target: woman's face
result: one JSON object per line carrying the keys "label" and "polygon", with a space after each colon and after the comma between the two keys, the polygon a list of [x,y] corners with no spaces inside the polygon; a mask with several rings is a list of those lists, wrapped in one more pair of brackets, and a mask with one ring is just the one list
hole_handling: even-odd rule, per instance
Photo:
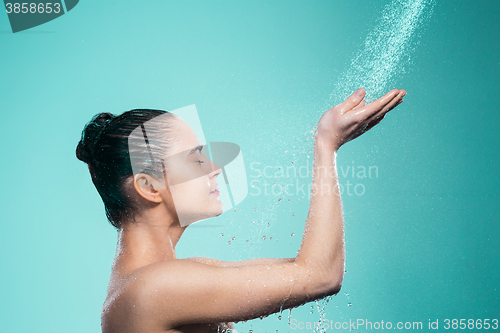
{"label": "woman's face", "polygon": [[174,140],[167,157],[165,161],[167,179],[170,191],[181,226],[186,226],[197,221],[222,214],[223,210],[223,205],[219,198],[218,185],[216,179],[221,172],[220,167],[212,162],[209,158],[204,155],[209,153],[203,150],[203,147],[194,132],[189,125],[176,116],[173,121],[174,133]]}

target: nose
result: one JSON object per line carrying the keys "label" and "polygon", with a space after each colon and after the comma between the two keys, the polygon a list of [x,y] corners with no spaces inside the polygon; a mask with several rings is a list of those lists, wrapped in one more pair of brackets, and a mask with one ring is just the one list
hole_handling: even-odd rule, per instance
{"label": "nose", "polygon": [[214,178],[218,176],[222,171],[220,166],[215,163],[211,160],[210,159],[211,170],[212,170],[209,175],[211,179],[213,176]]}

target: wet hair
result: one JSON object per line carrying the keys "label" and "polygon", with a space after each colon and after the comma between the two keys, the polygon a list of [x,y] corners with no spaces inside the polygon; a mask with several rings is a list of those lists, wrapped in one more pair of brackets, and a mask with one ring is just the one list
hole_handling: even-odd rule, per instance
{"label": "wet hair", "polygon": [[[88,164],[89,170],[94,184],[104,203],[106,215],[109,221],[115,228],[119,229],[125,217],[134,216],[137,210],[124,193],[124,184],[137,170],[159,177],[166,173],[163,164],[156,163],[154,156],[165,154],[171,141],[172,129],[170,120],[175,116],[171,113],[162,110],[140,109],[135,109],[116,116],[110,113],[101,113],[96,115],[87,123],[82,132],[81,139],[76,148],[76,155],[78,159]],[[156,118],[162,120],[147,124],[149,140],[146,136],[145,123],[161,114],[165,117]],[[131,154],[133,155],[134,168],[131,163]],[[133,131],[140,127],[142,131]],[[144,144],[146,138],[147,148]],[[160,157],[156,161],[161,161]]]}

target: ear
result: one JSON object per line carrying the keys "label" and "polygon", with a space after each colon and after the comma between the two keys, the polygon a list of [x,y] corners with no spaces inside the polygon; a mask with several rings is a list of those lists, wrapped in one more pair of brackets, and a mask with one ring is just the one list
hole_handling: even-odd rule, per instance
{"label": "ear", "polygon": [[140,196],[149,201],[153,202],[158,203],[162,202],[162,197],[160,192],[161,186],[159,186],[159,182],[153,177],[149,175],[143,173],[134,175],[134,179],[133,184],[136,191]]}

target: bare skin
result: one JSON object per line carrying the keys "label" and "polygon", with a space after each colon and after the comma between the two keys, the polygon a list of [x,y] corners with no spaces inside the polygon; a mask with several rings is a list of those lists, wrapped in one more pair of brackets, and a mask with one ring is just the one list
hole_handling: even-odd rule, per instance
{"label": "bare skin", "polygon": [[[186,227],[181,227],[169,188],[163,188],[146,176],[137,175],[130,181],[129,196],[144,207],[131,221],[124,221],[120,230],[116,256],[113,265],[106,299],[102,311],[102,333],[171,332],[215,332],[232,326],[231,322],[247,320],[270,314],[339,292],[343,280],[345,256],[343,215],[336,168],[336,157],[338,149],[344,144],[362,134],[380,122],[386,113],[402,102],[405,91],[394,89],[378,100],[367,105],[363,99],[365,92],[361,88],[344,102],[327,111],[319,120],[315,136],[311,201],[300,250],[295,258],[275,259],[264,258],[237,262],[226,262],[202,257],[182,259],[176,259],[175,247]],[[220,172],[212,163],[212,171],[205,180],[210,187],[216,186],[216,179]],[[188,145],[197,145],[197,138],[188,133],[183,142]],[[217,201],[211,192],[206,203],[216,211]]]}

